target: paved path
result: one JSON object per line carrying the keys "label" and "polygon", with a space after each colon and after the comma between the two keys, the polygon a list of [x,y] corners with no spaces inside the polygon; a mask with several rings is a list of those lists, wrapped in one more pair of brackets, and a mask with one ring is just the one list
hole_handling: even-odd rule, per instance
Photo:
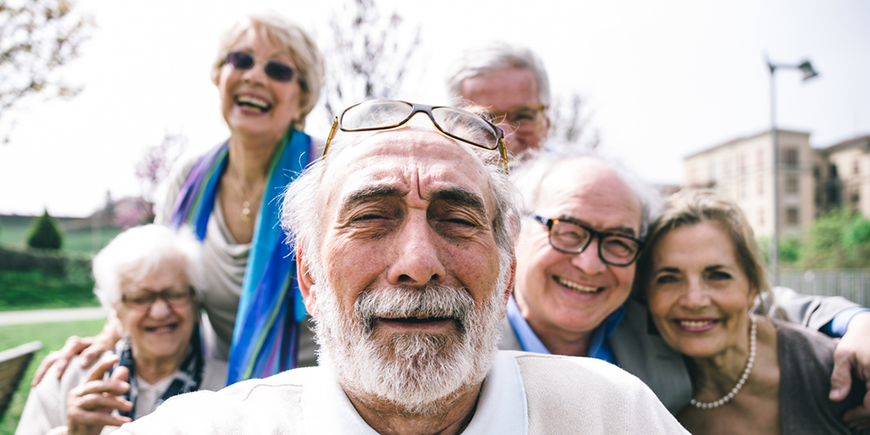
{"label": "paved path", "polygon": [[87,308],[51,309],[43,310],[5,311],[0,311],[0,326],[9,325],[37,323],[62,322],[80,320],[105,319],[109,312],[101,307],[89,307]]}

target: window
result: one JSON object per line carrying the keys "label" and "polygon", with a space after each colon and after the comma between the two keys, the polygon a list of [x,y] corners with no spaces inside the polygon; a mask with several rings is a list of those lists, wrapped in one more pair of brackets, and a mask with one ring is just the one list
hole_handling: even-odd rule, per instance
{"label": "window", "polygon": [[758,192],[759,196],[763,195],[764,193],[764,180],[763,178],[759,178],[758,181]]}
{"label": "window", "polygon": [[785,148],[784,150],[783,161],[786,166],[791,167],[796,167],[798,164],[798,153],[797,149],[793,148]]}
{"label": "window", "polygon": [[789,225],[794,225],[798,224],[799,220],[799,216],[798,209],[795,207],[789,207],[786,211],[786,223],[791,224]]}
{"label": "window", "polygon": [[759,149],[757,153],[757,159],[758,167],[760,170],[764,168],[764,151],[763,149]]}
{"label": "window", "polygon": [[794,194],[798,193],[798,180],[796,176],[788,176],[786,179],[786,184],[785,189],[786,193]]}
{"label": "window", "polygon": [[821,175],[820,171],[820,167],[818,165],[814,165],[813,170],[813,174],[816,179],[819,179]]}
{"label": "window", "polygon": [[743,175],[746,171],[746,156],[742,153],[739,157],[739,174]]}
{"label": "window", "polygon": [[855,159],[853,165],[853,170],[854,174],[858,175],[860,172],[860,163],[858,159]]}
{"label": "window", "polygon": [[829,169],[829,178],[838,178],[837,167],[835,164],[830,164]]}

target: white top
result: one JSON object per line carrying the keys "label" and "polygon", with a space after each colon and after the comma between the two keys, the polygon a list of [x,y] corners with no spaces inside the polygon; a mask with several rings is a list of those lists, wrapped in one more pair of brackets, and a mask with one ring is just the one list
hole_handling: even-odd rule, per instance
{"label": "white top", "polygon": [[[592,359],[500,351],[484,383],[474,416],[463,434],[639,434],[688,434],[641,380],[610,364]],[[324,366],[291,370],[268,378],[241,382],[217,392],[198,392],[169,399],[151,415],[123,426],[119,434],[176,434],[199,433],[224,434],[375,434],[359,415],[331,373]]]}

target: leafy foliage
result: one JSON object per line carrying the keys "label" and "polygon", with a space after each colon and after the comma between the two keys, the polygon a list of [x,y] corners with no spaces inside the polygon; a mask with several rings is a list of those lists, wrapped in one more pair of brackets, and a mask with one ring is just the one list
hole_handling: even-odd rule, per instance
{"label": "leafy foliage", "polygon": [[48,214],[46,209],[41,217],[37,218],[30,230],[26,241],[28,247],[42,249],[60,250],[63,242],[63,236],[60,228],[57,222]]}
{"label": "leafy foliage", "polygon": [[818,218],[805,236],[805,241],[800,251],[800,258],[796,265],[803,268],[866,268],[870,261],[870,222],[859,214],[854,214],[845,208],[827,214]]}
{"label": "leafy foliage", "polygon": [[327,64],[326,83],[324,87],[323,98],[328,119],[331,124],[335,114],[352,104],[365,100],[391,98],[399,91],[405,72],[405,66],[413,56],[420,41],[419,25],[415,37],[409,40],[400,39],[399,29],[404,20],[395,12],[385,17],[381,15],[374,0],[351,0],[351,6],[345,4],[341,10],[333,15],[330,21],[332,40],[319,44],[323,47],[333,47],[324,52]]}
{"label": "leafy foliage", "polygon": [[81,89],[70,86],[58,77],[57,70],[80,55],[79,48],[88,37],[88,32],[93,26],[89,17],[83,17],[74,12],[75,1],[71,0],[0,0],[0,117],[6,115],[8,110],[28,96],[41,93],[53,97],[69,98],[75,96]]}

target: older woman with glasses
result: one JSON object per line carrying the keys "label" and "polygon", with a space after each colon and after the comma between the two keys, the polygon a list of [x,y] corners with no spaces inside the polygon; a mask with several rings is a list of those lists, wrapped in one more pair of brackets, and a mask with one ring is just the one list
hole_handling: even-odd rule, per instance
{"label": "older woman with glasses", "polygon": [[218,390],[224,385],[227,364],[203,357],[198,325],[199,311],[196,289],[202,284],[199,266],[200,245],[191,237],[180,235],[163,226],[148,225],[128,230],[118,236],[93,259],[93,269],[96,285],[95,292],[104,307],[116,313],[123,337],[112,352],[106,352],[101,360],[88,371],[75,363],[59,379],[53,374],[30,391],[16,434],[62,434],[107,433],[123,423],[147,415],[169,397],[201,389]]}
{"label": "older woman with glasses", "polygon": [[678,414],[678,418],[692,434],[744,433],[787,434],[829,434],[870,433],[870,429],[850,429],[842,419],[845,411],[861,403],[865,388],[859,383],[853,384],[850,396],[843,403],[828,400],[835,342],[818,332],[750,313],[757,295],[768,290],[760,257],[751,229],[739,207],[709,191],[688,190],[671,196],[662,215],[651,227],[645,253],[638,264],[638,284],[647,300],[652,319],[663,340],[671,347],[685,356],[693,384],[693,399]]}
{"label": "older woman with glasses", "polygon": [[[220,109],[230,131],[229,139],[201,156],[177,164],[170,176],[168,195],[158,207],[157,223],[173,227],[190,226],[204,245],[203,264],[206,274],[202,302],[213,334],[209,335],[210,353],[230,361],[229,384],[248,378],[264,377],[295,367],[315,364],[314,346],[310,331],[301,324],[306,312],[294,282],[295,258],[284,243],[284,236],[278,224],[280,199],[283,189],[317,155],[317,147],[303,131],[306,117],[319,99],[324,73],[323,57],[310,36],[299,27],[273,14],[247,16],[223,36],[211,75],[220,97]],[[108,326],[99,337],[90,355],[107,347],[116,339]],[[64,347],[63,357],[79,351],[88,343],[75,340]]]}

